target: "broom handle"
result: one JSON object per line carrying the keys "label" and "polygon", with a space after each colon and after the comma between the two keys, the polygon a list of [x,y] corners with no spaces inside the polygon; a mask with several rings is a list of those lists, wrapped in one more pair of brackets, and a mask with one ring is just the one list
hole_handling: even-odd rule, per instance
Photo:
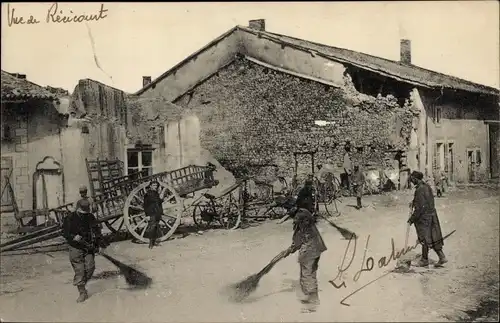
{"label": "broom handle", "polygon": [[260,277],[267,273],[273,268],[275,264],[286,257],[288,252],[288,249],[286,249],[278,254],[278,255],[271,260],[269,264],[260,271],[260,272],[256,275]]}
{"label": "broom handle", "polygon": [[[408,242],[409,236],[411,225],[410,223],[407,223],[407,225],[405,241],[404,249],[406,249],[408,245]],[[412,211],[412,208],[410,204],[409,211],[409,218],[411,217],[412,213],[413,209]]]}
{"label": "broom handle", "polygon": [[410,230],[411,227],[410,224],[407,224],[407,227],[405,241],[404,247],[405,251],[408,245],[408,242]]}

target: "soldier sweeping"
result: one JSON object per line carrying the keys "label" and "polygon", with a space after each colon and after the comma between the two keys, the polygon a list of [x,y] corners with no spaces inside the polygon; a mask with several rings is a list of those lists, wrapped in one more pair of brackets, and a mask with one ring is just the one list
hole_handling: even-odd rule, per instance
{"label": "soldier sweeping", "polygon": [[438,267],[442,267],[447,261],[442,249],[444,244],[440,224],[435,207],[433,193],[431,187],[423,181],[423,173],[415,171],[410,174],[410,180],[416,187],[413,202],[412,201],[413,212],[408,221],[409,225],[414,224],[415,226],[418,238],[422,246],[422,256],[418,266],[423,267],[427,267],[429,264],[428,255],[430,247],[437,253],[439,260],[435,266]]}
{"label": "soldier sweeping", "polygon": [[354,172],[352,175],[352,185],[355,195],[356,195],[357,205],[356,207],[358,210],[362,208],[362,203],[361,203],[365,181],[365,177],[363,173],[359,168],[359,165],[356,164],[354,167]]}
{"label": "soldier sweeping", "polygon": [[69,246],[69,258],[75,273],[73,283],[78,288],[79,294],[77,302],[83,302],[89,297],[86,288],[86,284],[91,278],[95,270],[95,253],[99,251],[99,247],[106,247],[102,238],[100,225],[97,221],[93,213],[98,210],[91,198],[87,196],[87,190],[86,186],[81,186],[79,190],[81,197],[74,205],[75,211],[64,218],[63,225],[63,235],[67,241]]}
{"label": "soldier sweeping", "polygon": [[159,185],[157,181],[153,180],[148,187],[147,191],[144,197],[143,207],[146,215],[149,219],[147,231],[150,240],[149,247],[151,250],[157,244],[156,240],[159,234],[160,226],[160,221],[162,218],[163,213],[163,209],[162,205],[163,201],[158,192]]}
{"label": "soldier sweeping", "polygon": [[303,207],[296,210],[291,210],[295,213],[294,222],[294,232],[291,245],[288,250],[289,253],[293,253],[299,250],[299,255],[298,259],[300,266],[300,286],[305,298],[302,303],[306,305],[305,311],[314,311],[316,306],[319,305],[317,273],[320,256],[327,248],[315,224],[315,220],[311,212]]}

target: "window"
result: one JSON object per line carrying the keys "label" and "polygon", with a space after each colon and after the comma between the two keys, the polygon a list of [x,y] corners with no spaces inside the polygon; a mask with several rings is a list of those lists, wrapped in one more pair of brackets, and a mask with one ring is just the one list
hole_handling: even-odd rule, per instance
{"label": "window", "polygon": [[127,149],[127,174],[129,175],[137,173],[141,173],[141,177],[153,175],[152,155],[153,151],[154,150],[150,149],[146,150],[136,149]]}
{"label": "window", "polygon": [[12,133],[10,125],[9,125],[5,124],[7,125],[2,125],[2,127],[1,131],[2,137],[1,136],[2,141],[11,141],[12,139]]}
{"label": "window", "polygon": [[439,125],[442,117],[442,108],[440,106],[436,106],[434,109],[434,122]]}
{"label": "window", "polygon": [[434,153],[433,168],[435,171],[441,172],[445,170],[446,158],[445,153],[446,155],[445,145],[441,142],[437,142],[435,145],[434,149]]}

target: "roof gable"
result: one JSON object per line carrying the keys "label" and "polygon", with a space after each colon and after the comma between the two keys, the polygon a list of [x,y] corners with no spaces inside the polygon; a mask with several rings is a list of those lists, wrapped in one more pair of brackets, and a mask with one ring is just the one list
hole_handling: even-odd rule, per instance
{"label": "roof gable", "polygon": [[[448,75],[425,69],[414,65],[407,65],[402,63],[346,49],[339,48],[265,31],[259,31],[241,26],[236,26],[214,40],[198,51],[194,53],[161,75],[146,86],[135,93],[135,95],[140,95],[170,75],[175,74],[177,70],[204,52],[209,50],[230,35],[241,32],[253,34],[260,38],[265,38],[274,42],[279,43],[283,46],[288,46],[344,64],[351,65],[383,75],[397,80],[403,82],[423,87],[456,89],[471,92],[492,95],[499,95],[500,91],[498,89],[479,84]],[[200,75],[199,82],[208,77],[205,75]],[[183,94],[191,88],[186,88]]]}
{"label": "roof gable", "polygon": [[483,93],[488,94],[500,94],[499,90],[494,88],[430,70],[414,65],[409,65],[399,62],[347,49],[339,48],[274,33],[263,31],[257,31],[244,27],[238,27],[246,32],[259,33],[279,41],[316,51],[320,54],[325,54],[335,60],[336,59],[346,63],[352,63],[356,66],[385,74],[389,76],[393,76],[401,80],[419,84],[430,87],[440,87],[460,89],[466,91]]}

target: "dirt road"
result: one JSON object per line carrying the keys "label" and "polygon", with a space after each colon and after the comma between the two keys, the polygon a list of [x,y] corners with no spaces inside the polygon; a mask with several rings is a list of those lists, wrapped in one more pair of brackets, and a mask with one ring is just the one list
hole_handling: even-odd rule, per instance
{"label": "dirt road", "polygon": [[[92,321],[101,322],[238,321],[430,321],[457,320],[466,316],[465,311],[474,309],[481,303],[498,304],[498,263],[499,201],[497,192],[476,188],[456,192],[436,201],[444,235],[455,230],[445,242],[445,251],[450,261],[445,268],[424,270],[406,274],[387,273],[397,265],[395,261],[380,269],[378,263],[379,257],[391,255],[391,237],[397,251],[403,247],[406,227],[407,205],[411,198],[410,192],[388,195],[367,197],[364,202],[368,207],[358,211],[348,205],[354,202],[346,198],[341,205],[342,216],[335,220],[337,224],[356,232],[359,236],[352,263],[342,276],[347,288],[336,289],[328,281],[336,276],[348,243],[333,227],[323,221],[317,224],[329,249],[321,257],[319,275],[321,305],[316,313],[303,314],[296,295],[299,271],[296,257],[292,256],[282,261],[264,278],[255,294],[244,304],[229,303],[221,292],[224,287],[260,270],[274,256],[289,245],[291,237],[291,223],[277,224],[271,221],[244,230],[230,231],[218,230],[167,242],[152,251],[143,246],[127,241],[113,244],[109,249],[109,253],[127,262],[138,264],[155,282],[148,290],[128,290],[123,278],[115,273],[116,268],[99,255],[96,259],[97,265],[96,278],[89,283],[90,299],[82,304],[74,303],[78,293],[71,283],[73,273],[65,252],[24,256],[2,256],[1,275],[0,318],[7,321],[32,321],[73,322]],[[352,292],[380,276],[384,276],[362,289],[344,302],[351,306],[342,305],[341,301]],[[373,270],[355,274],[363,267],[369,257],[373,257],[374,265]],[[352,247],[348,252],[344,268],[354,252]],[[416,237],[412,227],[410,241],[413,245]],[[431,250],[430,259],[437,259]],[[366,248],[366,258],[362,260]]]}

